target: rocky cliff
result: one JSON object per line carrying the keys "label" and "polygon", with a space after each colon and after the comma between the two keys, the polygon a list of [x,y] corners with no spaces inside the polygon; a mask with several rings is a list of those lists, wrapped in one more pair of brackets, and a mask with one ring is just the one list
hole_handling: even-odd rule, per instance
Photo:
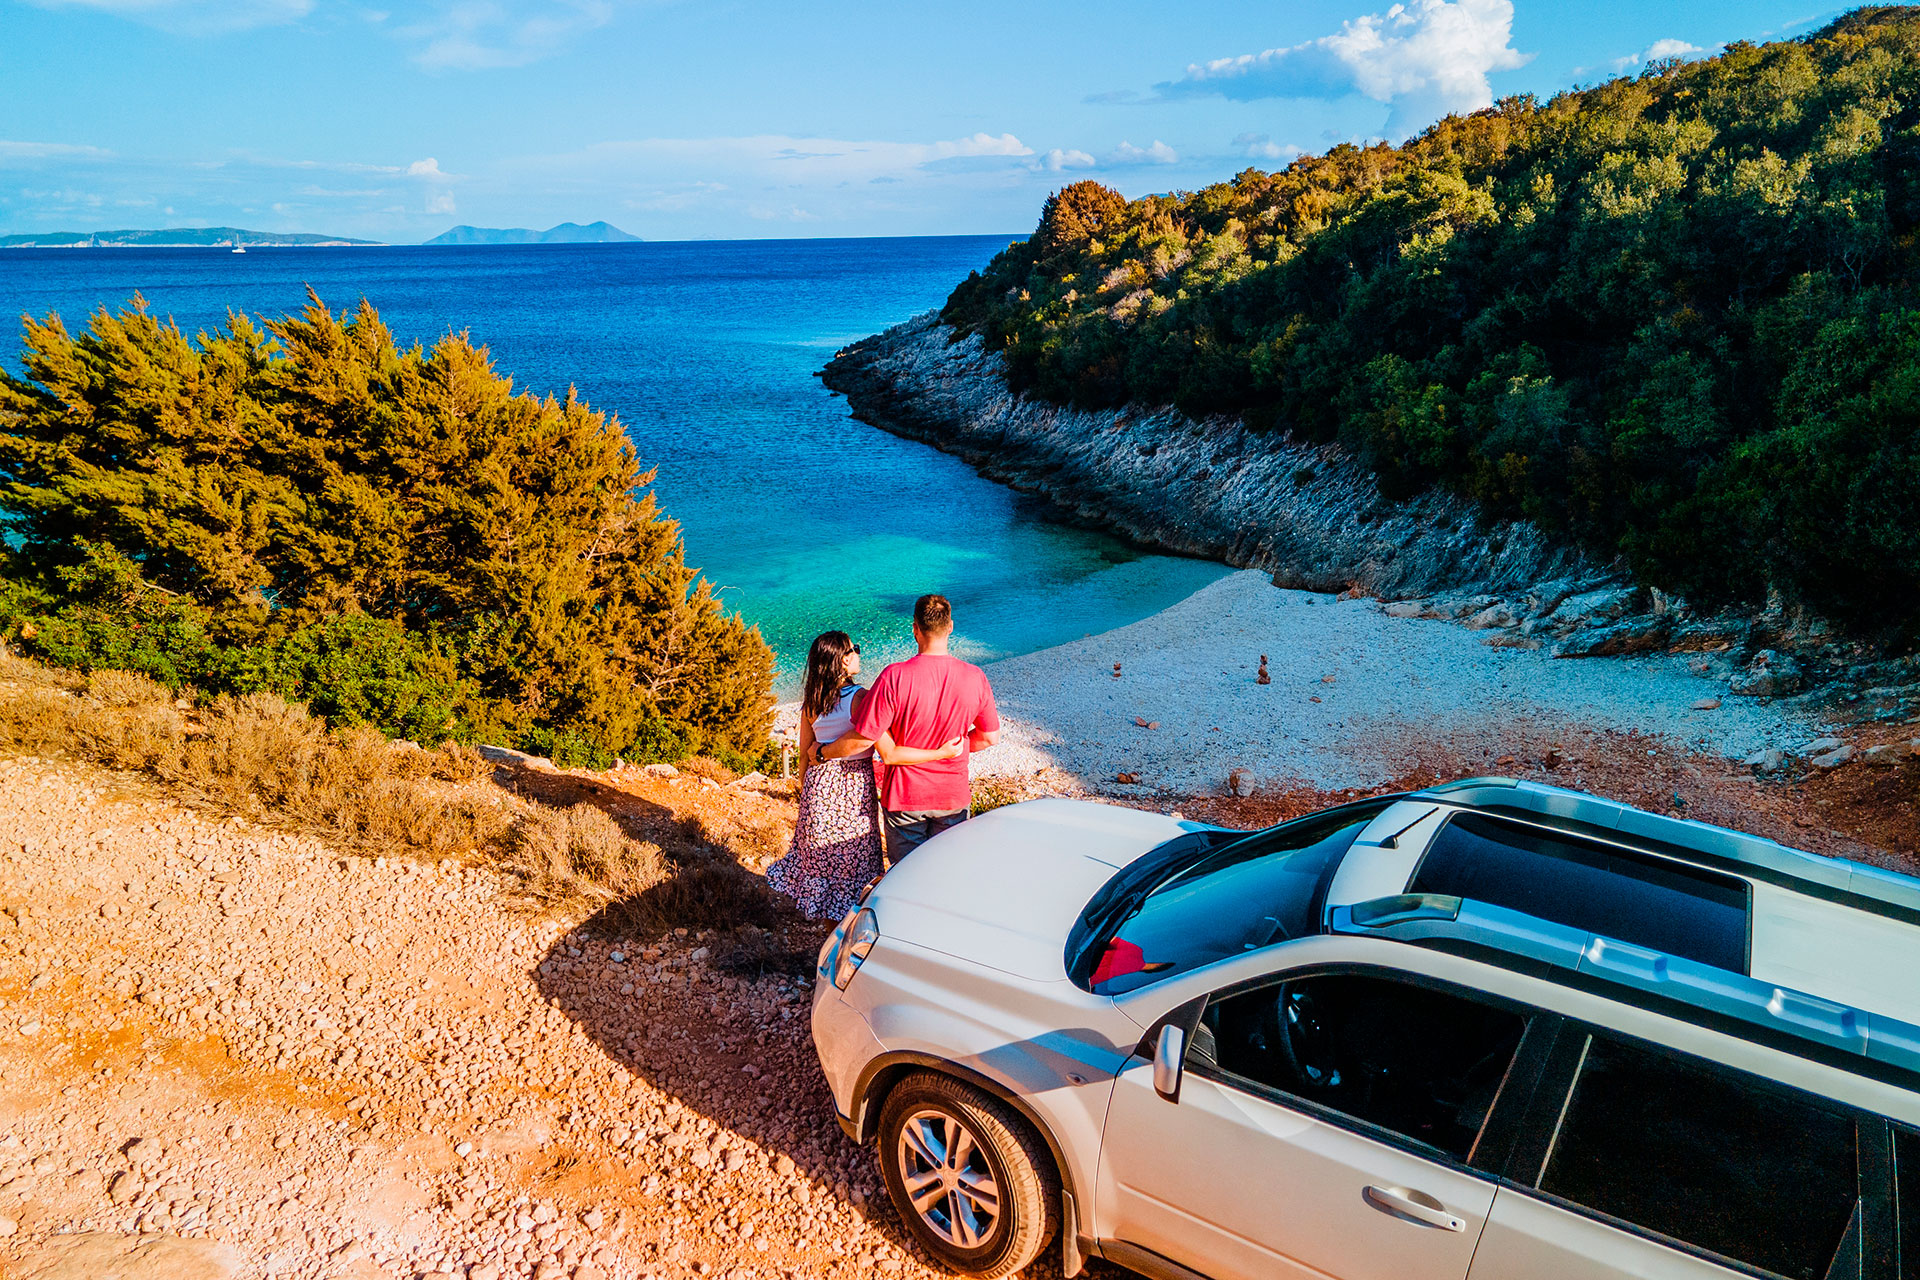
{"label": "rocky cliff", "polygon": [[856,418],[957,455],[988,477],[1050,500],[1067,515],[1153,547],[1270,571],[1280,586],[1381,596],[1390,614],[1453,619],[1488,633],[1488,644],[1549,650],[1566,659],[1668,650],[1690,653],[1695,669],[1727,679],[1730,693],[1771,699],[1843,678],[1877,696],[1871,715],[1882,720],[1920,710],[1920,655],[1880,662],[1835,638],[1824,623],[1773,604],[1757,614],[1703,617],[1657,591],[1636,585],[1619,566],[1600,564],[1528,523],[1486,520],[1464,499],[1436,490],[1402,504],[1384,500],[1370,471],[1335,446],[1305,444],[1281,433],[1252,431],[1234,418],[1192,419],[1170,408],[1085,410],[1011,392],[1001,357],[930,313],[844,348],[820,374],[828,387],[846,395]]}
{"label": "rocky cliff", "polygon": [[1252,431],[1233,418],[1194,420],[1172,409],[1085,410],[1020,395],[1009,390],[1000,354],[985,350],[978,336],[960,336],[930,313],[841,350],[821,374],[827,386],[846,395],[855,416],[875,426],[956,454],[992,479],[1047,498],[1069,513],[1146,545],[1271,571],[1279,585],[1331,592],[1350,588],[1391,599],[1465,590],[1506,594],[1556,581],[1570,592],[1597,587],[1620,576],[1521,522],[1485,522],[1468,502],[1436,490],[1399,505],[1384,501],[1371,473],[1334,446],[1308,445],[1283,434]]}

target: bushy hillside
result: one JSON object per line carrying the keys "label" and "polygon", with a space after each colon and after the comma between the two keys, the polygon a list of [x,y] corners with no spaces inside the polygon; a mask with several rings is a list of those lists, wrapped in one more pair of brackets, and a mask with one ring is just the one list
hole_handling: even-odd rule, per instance
{"label": "bushy hillside", "polygon": [[1913,639],[1920,614],[1920,8],[1864,8],[1802,40],[1730,47],[1712,60],[1654,65],[1635,77],[1445,120],[1403,146],[1343,147],[1200,191],[1128,201],[1090,181],[1052,197],[1037,231],[953,291],[944,318],[1004,350],[1016,385],[1047,397],[1093,405],[1164,403],[1346,444],[1375,468],[1390,498],[1444,482],[1507,514],[1526,515],[1701,603],[1762,601],[1770,589],[1866,630]]}
{"label": "bushy hillside", "polygon": [[477,737],[512,742],[577,762],[709,753],[753,757],[766,750],[773,658],[757,632],[726,613],[684,561],[677,526],[657,511],[644,473],[619,423],[579,402],[519,394],[462,335],[402,351],[370,305],[336,317],[315,299],[305,313],[258,326],[242,316],[194,341],[137,305],[72,334],[56,317],[25,323],[24,380],[0,374],[0,514],[7,532],[0,623],[37,655],[68,667],[130,669],[206,691],[268,691],[307,702],[337,723],[368,723],[421,741]]}

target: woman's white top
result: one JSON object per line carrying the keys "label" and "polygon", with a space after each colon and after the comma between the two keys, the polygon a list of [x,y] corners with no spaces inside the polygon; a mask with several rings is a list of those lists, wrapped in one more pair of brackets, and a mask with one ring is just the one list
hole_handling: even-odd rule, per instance
{"label": "woman's white top", "polygon": [[[829,745],[852,731],[852,705],[855,695],[860,692],[861,686],[851,683],[841,690],[838,700],[833,708],[816,719],[813,724],[813,732],[816,742],[822,746]],[[849,759],[869,759],[872,755],[871,747],[844,758]]]}

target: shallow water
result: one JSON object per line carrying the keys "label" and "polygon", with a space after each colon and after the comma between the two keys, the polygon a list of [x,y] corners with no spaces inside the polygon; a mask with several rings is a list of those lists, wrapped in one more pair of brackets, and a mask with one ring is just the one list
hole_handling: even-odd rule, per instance
{"label": "shallow water", "polygon": [[[227,250],[7,250],[0,253],[0,314],[61,312],[71,326],[102,305],[120,306],[137,291],[190,331],[224,324],[228,309],[275,316],[301,307],[309,284],[337,311],[368,296],[404,343],[466,329],[522,387],[546,393],[573,383],[593,406],[617,414],[649,467],[663,508],[682,523],[688,554],[776,647],[785,695],[812,635],[832,627],[853,632],[872,666],[911,649],[905,613],[918,593],[941,590],[955,603],[959,651],[978,660],[1020,654],[1132,622],[1178,601],[1227,572],[1217,564],[1144,553],[1101,533],[1051,521],[1045,505],[982,479],[954,458],[857,423],[813,375],[841,345],[940,304],[951,286],[1004,245],[1004,236],[528,247]],[[18,339],[0,348],[17,373]]]}

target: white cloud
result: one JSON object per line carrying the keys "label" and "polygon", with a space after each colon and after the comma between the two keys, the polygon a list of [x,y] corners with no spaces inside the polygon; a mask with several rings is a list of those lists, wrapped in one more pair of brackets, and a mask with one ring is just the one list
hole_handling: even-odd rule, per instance
{"label": "white cloud", "polygon": [[529,9],[512,8],[495,0],[456,0],[439,8],[430,19],[397,28],[398,36],[422,43],[413,60],[425,69],[441,71],[477,70],[521,66],[557,53],[575,37],[608,24],[617,12],[611,0],[545,0]]}
{"label": "white cloud", "polygon": [[79,7],[95,9],[161,29],[182,34],[198,35],[217,34],[297,21],[310,13],[314,0],[32,0],[45,8]]}
{"label": "white cloud", "polygon": [[456,212],[454,197],[450,191],[436,190],[428,195],[424,208],[424,213],[436,215],[450,215]]}
{"label": "white cloud", "polygon": [[1289,162],[1304,153],[1304,148],[1290,144],[1277,144],[1265,133],[1243,132],[1232,139],[1232,145],[1236,151],[1247,158],[1281,162]]}
{"label": "white cloud", "polygon": [[698,179],[723,184],[737,183],[744,176],[775,183],[816,186],[839,182],[869,182],[874,176],[923,173],[956,166],[992,165],[1033,156],[1032,150],[1011,133],[993,135],[982,132],[956,139],[922,142],[855,140],[775,135],[694,139],[651,138],[601,143],[571,154],[536,158],[522,163],[536,168]]}
{"label": "white cloud", "polygon": [[1530,58],[1511,47],[1512,0],[1413,0],[1346,22],[1338,33],[1297,45],[1190,65],[1182,78],[1156,86],[1165,98],[1217,94],[1235,100],[1335,97],[1358,94],[1390,106],[1385,132],[1403,138],[1446,113],[1477,110],[1493,103],[1488,73],[1520,68]]}
{"label": "white cloud", "polygon": [[1145,148],[1137,147],[1129,141],[1122,141],[1117,148],[1103,157],[1102,164],[1108,167],[1118,167],[1140,165],[1178,164],[1179,156],[1175,150],[1157,138],[1151,145]]}
{"label": "white cloud", "polygon": [[434,178],[444,178],[448,176],[441,171],[435,158],[430,157],[415,161],[408,165],[405,171],[408,176]]}
{"label": "white cloud", "polygon": [[94,146],[0,140],[0,165],[11,161],[54,160],[88,158],[105,158],[112,153]]}
{"label": "white cloud", "polygon": [[1057,172],[1062,170],[1082,168],[1093,168],[1098,163],[1091,154],[1081,150],[1052,148],[1037,160],[1038,167]]}
{"label": "white cloud", "polygon": [[1664,38],[1654,42],[1643,51],[1612,60],[1611,67],[1616,72],[1626,72],[1649,63],[1699,54],[1705,51],[1700,47],[1676,38]]}

